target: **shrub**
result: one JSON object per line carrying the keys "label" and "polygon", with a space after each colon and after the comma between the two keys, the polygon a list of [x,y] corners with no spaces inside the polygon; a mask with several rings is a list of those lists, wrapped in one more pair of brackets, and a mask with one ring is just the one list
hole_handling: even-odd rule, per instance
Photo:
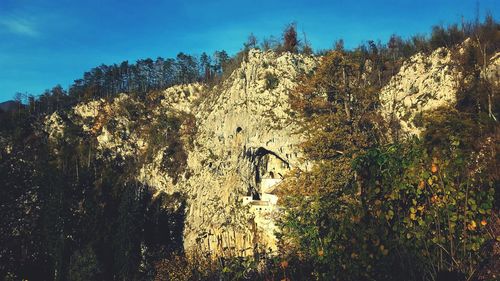
{"label": "shrub", "polygon": [[283,51],[286,52],[296,53],[298,49],[297,50],[299,42],[296,30],[296,24],[294,23],[290,23],[292,24],[287,25],[283,33]]}
{"label": "shrub", "polygon": [[363,202],[365,202],[366,216],[382,225],[386,226],[386,237],[389,237],[389,249],[409,254],[407,257],[411,271],[422,269],[426,275],[435,277],[435,273],[443,270],[463,273],[469,278],[473,275],[483,258],[479,250],[489,238],[485,227],[490,221],[490,213],[493,206],[494,195],[493,182],[481,179],[485,177],[485,173],[471,174],[470,155],[460,150],[458,142],[452,143],[447,154],[428,153],[421,142],[416,141],[405,144],[399,144],[372,150],[354,160],[354,167],[361,177]]}
{"label": "shrub", "polygon": [[276,75],[269,72],[266,72],[265,77],[265,89],[270,90],[272,90],[276,88],[279,84],[279,80],[277,76]]}

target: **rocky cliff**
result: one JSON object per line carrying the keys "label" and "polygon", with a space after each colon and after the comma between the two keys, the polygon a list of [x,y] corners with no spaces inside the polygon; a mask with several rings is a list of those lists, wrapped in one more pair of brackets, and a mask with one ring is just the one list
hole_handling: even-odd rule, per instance
{"label": "rocky cliff", "polygon": [[420,53],[412,57],[402,65],[399,71],[382,90],[380,96],[382,107],[382,113],[387,120],[399,123],[403,134],[414,134],[418,135],[420,132],[415,123],[418,114],[427,111],[443,106],[453,105],[456,101],[456,94],[459,84],[460,79],[462,78],[456,63],[452,58],[452,52],[444,48],[439,48],[428,56]]}
{"label": "rocky cliff", "polygon": [[[404,63],[397,74],[393,76],[387,85],[381,90],[380,99],[382,107],[381,112],[387,121],[397,123],[400,127],[400,131],[403,136],[414,135],[419,135],[421,131],[418,127],[419,119],[423,112],[428,112],[443,106],[452,106],[456,104],[457,100],[457,94],[462,80],[466,79],[461,72],[460,65],[458,61],[463,53],[467,44],[473,44],[469,41],[465,41],[455,52],[445,48],[440,48],[434,51],[429,55],[419,53],[413,56]],[[498,52],[488,61],[486,67],[481,70],[481,74],[494,88],[498,89],[499,83],[500,54]]]}
{"label": "rocky cliff", "polygon": [[[272,218],[276,210],[268,201],[262,201],[262,182],[275,184],[280,182],[287,170],[299,163],[300,152],[296,145],[301,142],[301,137],[297,132],[299,128],[292,115],[288,100],[289,92],[294,89],[299,75],[312,71],[317,64],[315,57],[287,53],[281,54],[251,50],[239,67],[223,82],[211,89],[199,84],[175,86],[159,93],[154,93],[147,101],[140,101],[125,94],[120,95],[109,102],[97,100],[77,105],[67,117],[97,142],[99,157],[118,159],[129,157],[139,157],[153,145],[149,135],[153,133],[168,136],[169,132],[146,132],[144,128],[173,116],[189,116],[182,119],[180,141],[185,152],[185,163],[176,179],[164,168],[167,146],[155,146],[151,157],[143,161],[135,178],[156,189],[158,193],[165,192],[169,194],[180,193],[185,196],[187,205],[184,236],[185,249],[229,255],[249,255],[257,248],[266,250],[275,249],[274,224]],[[46,130],[54,142],[63,137],[64,120],[55,113],[46,119]],[[245,196],[255,203],[245,206],[241,203]]]}
{"label": "rocky cliff", "polygon": [[[185,234],[186,249],[195,246],[205,250],[228,251],[234,250],[236,255],[244,252],[251,253],[255,247],[274,248],[274,239],[272,223],[264,221],[259,224],[249,209],[241,206],[241,198],[248,195],[261,196],[260,185],[264,177],[280,178],[280,168],[298,165],[298,150],[296,146],[300,141],[300,136],[295,133],[298,128],[290,114],[288,99],[289,91],[295,87],[298,75],[312,70],[316,64],[315,58],[286,53],[280,56],[272,52],[261,52],[253,50],[249,52],[248,57],[227,81],[214,90],[216,94],[199,105],[196,115],[198,133],[195,140],[195,145],[188,157],[188,167],[192,171],[192,175],[182,188],[190,195]],[[277,159],[281,165],[271,165],[270,158]]]}
{"label": "rocky cliff", "polygon": [[[199,84],[175,86],[159,93],[152,93],[145,101],[123,94],[110,101],[99,100],[78,104],[67,117],[97,142],[99,157],[118,159],[148,154],[141,162],[134,178],[160,192],[184,194],[187,206],[184,229],[184,245],[186,250],[209,252],[215,255],[251,255],[255,249],[272,250],[276,249],[273,219],[279,212],[273,191],[291,167],[301,165],[301,153],[297,146],[302,140],[299,128],[288,101],[290,91],[295,88],[299,75],[313,71],[318,64],[318,58],[298,54],[266,52],[251,49],[241,64],[227,79],[212,88]],[[405,133],[418,134],[418,129],[414,124],[415,117],[421,112],[452,104],[456,101],[457,86],[461,76],[449,50],[439,48],[429,56],[417,54],[404,63],[400,70],[381,91],[382,114],[388,119],[397,120]],[[65,121],[56,113],[47,118],[45,128],[53,142],[64,137]],[[163,139],[178,138],[175,144],[181,149],[181,154],[169,153],[168,144],[152,140],[152,134]],[[495,56],[488,75],[498,75],[498,56]],[[165,123],[170,124],[178,121],[180,134],[160,125]],[[165,162],[176,167],[165,167]]]}

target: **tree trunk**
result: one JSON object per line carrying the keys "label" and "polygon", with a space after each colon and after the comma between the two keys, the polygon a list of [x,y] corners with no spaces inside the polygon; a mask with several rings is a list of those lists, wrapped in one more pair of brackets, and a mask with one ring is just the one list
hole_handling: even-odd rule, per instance
{"label": "tree trunk", "polygon": [[350,97],[348,91],[347,80],[347,76],[346,72],[345,65],[343,67],[343,75],[344,93],[344,107],[348,121],[349,120],[351,119],[350,111],[350,107],[349,105],[350,101]]}

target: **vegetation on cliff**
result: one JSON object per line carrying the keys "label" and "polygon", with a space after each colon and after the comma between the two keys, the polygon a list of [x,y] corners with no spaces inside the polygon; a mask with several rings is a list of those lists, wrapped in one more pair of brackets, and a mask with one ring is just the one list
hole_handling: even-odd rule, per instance
{"label": "vegetation on cliff", "polygon": [[[396,124],[386,123],[380,115],[378,74],[365,71],[361,63],[368,57],[383,64],[398,65],[401,57],[381,57],[373,51],[364,54],[359,51],[334,50],[325,54],[317,71],[303,81],[294,95],[294,106],[304,119],[304,127],[308,136],[303,148],[309,159],[315,163],[311,170],[295,172],[296,176],[283,192],[286,214],[281,221],[281,237],[283,244],[283,259],[289,261],[287,279],[381,280],[434,280],[453,275],[454,280],[491,280],[499,276],[495,261],[498,257],[498,208],[499,162],[496,153],[498,146],[498,124],[496,120],[500,99],[490,94],[499,90],[497,86],[481,77],[480,72],[490,58],[498,52],[499,26],[489,18],[470,34],[452,27],[446,30],[435,28],[431,40],[422,42],[430,50],[443,44],[451,48],[464,78],[458,89],[459,102],[451,108],[446,107],[423,113],[420,126],[423,130],[422,137],[401,138]],[[471,38],[469,44],[459,44],[467,37]],[[393,131],[392,138],[386,138],[388,131]]]}
{"label": "vegetation on cliff", "polygon": [[[193,146],[192,135],[197,133],[195,116],[165,107],[165,112],[155,113],[154,107],[161,103],[160,91],[175,84],[203,82],[215,91],[246,58],[249,49],[259,47],[264,50],[311,54],[307,41],[300,42],[294,24],[285,27],[282,41],[264,40],[260,46],[252,34],[240,53],[231,58],[222,50],[211,58],[205,54],[198,58],[180,53],[176,59],[139,60],[136,64],[104,65],[91,70],[66,91],[58,86],[38,97],[30,96],[23,105],[21,95],[14,109],[0,112],[0,271],[0,277],[7,280],[309,280],[437,280],[447,275],[459,280],[493,280],[499,274],[498,155],[499,84],[484,75],[491,57],[500,50],[500,25],[488,16],[484,22],[433,28],[431,37],[417,36],[404,40],[394,34],[386,45],[370,41],[352,50],[344,49],[342,40],[336,42],[334,50],[321,51],[319,67],[302,77],[290,96],[291,115],[300,123],[305,140],[301,148],[311,169],[293,169],[281,189],[280,204],[283,208],[278,236],[280,251],[271,255],[257,248],[253,257],[225,257],[214,260],[202,253],[185,253],[182,244],[186,203],[185,193],[161,194],[134,178],[143,163],[155,157],[162,150],[162,167],[174,182],[182,181],[188,159],[187,148]],[[397,120],[386,119],[381,113],[380,92],[408,58],[419,52],[428,54],[444,46],[451,51],[463,78],[458,88],[456,104],[420,114],[415,125],[422,130],[421,136],[409,138],[402,134]],[[135,129],[146,139],[147,145],[136,157],[116,155],[109,151],[98,153],[99,145],[93,132],[77,125],[70,112],[77,102],[100,100],[110,102],[124,91],[131,97],[122,100],[117,112],[108,112],[94,124],[117,134],[116,126],[123,126],[114,115],[134,121]],[[55,139],[42,129],[47,119],[64,120],[60,138]],[[270,73],[265,78],[264,88],[269,91],[279,86],[280,78]],[[127,138],[128,128],[121,128],[120,137]]]}

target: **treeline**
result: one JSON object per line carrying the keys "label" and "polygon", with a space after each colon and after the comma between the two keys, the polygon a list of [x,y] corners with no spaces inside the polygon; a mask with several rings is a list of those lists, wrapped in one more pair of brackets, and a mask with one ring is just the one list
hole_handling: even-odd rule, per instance
{"label": "treeline", "polygon": [[[233,56],[229,56],[224,50],[214,52],[213,56],[203,53],[198,57],[180,52],[175,58],[140,59],[135,64],[124,61],[119,64],[103,65],[94,68],[84,73],[82,78],[78,79],[66,90],[59,85],[38,95],[18,93],[14,96],[14,100],[27,106],[30,112],[38,115],[50,113],[57,110],[67,108],[78,102],[99,98],[111,98],[120,93],[128,93],[142,97],[153,91],[162,90],[174,85],[196,82],[202,82],[213,85],[228,76],[244,59],[249,49],[256,48],[265,51],[272,50],[278,53],[284,52],[301,53],[308,55],[315,53],[307,39],[306,34],[298,36],[296,24],[292,23],[285,27],[281,36],[277,38],[273,36],[259,40],[251,33],[241,51]],[[475,22],[464,22],[460,25],[453,24],[446,27],[440,26],[433,26],[430,36],[418,35],[405,39],[395,34],[385,43],[379,41],[369,40],[350,51],[364,67],[367,61],[371,62],[379,85],[385,84],[391,76],[395,74],[404,60],[419,52],[429,53],[440,47],[451,47],[459,45],[468,38],[480,42],[483,47],[481,53],[489,53],[498,48],[500,43],[489,40],[496,31],[496,25],[492,16],[488,15],[483,23]],[[345,50],[344,42],[341,38],[332,45],[334,50]],[[315,55],[324,55],[327,50],[318,50]]]}
{"label": "treeline", "polygon": [[224,51],[216,51],[212,58],[204,52],[199,58],[182,53],[179,53],[175,59],[170,58],[166,59],[159,57],[155,60],[149,58],[138,60],[135,64],[131,64],[126,61],[119,64],[107,65],[102,65],[84,73],[83,78],[76,80],[69,90],[69,95],[84,99],[105,97],[108,98],[114,96],[119,93],[134,93],[138,95],[144,95],[150,92],[164,89],[174,85],[205,81],[211,77],[222,74],[224,68],[230,58],[228,54]]}
{"label": "treeline", "polygon": [[392,76],[398,72],[399,68],[405,60],[417,53],[429,54],[435,50],[442,47],[451,49],[458,48],[468,39],[482,46],[476,51],[480,52],[480,60],[471,63],[485,64],[485,58],[486,54],[491,54],[500,48],[500,43],[497,39],[498,26],[491,14],[487,14],[483,22],[476,21],[472,22],[463,21],[461,25],[453,24],[446,26],[439,25],[433,26],[430,35],[418,34],[405,39],[394,33],[385,44],[380,41],[370,40],[351,50],[345,50],[342,38],[334,43],[333,49],[339,51],[347,51],[351,52],[355,59],[365,67],[365,63],[369,61],[374,70],[373,74],[377,76],[377,82],[379,87],[385,84]]}
{"label": "treeline", "polygon": [[38,96],[31,94],[16,93],[13,97],[15,101],[26,106],[29,112],[36,115],[48,114],[55,111],[67,108],[79,102],[101,98],[110,99],[121,93],[128,93],[141,98],[153,91],[159,91],[175,85],[197,82],[208,82],[215,79],[223,74],[233,59],[224,50],[214,52],[213,57],[203,53],[198,57],[180,52],[175,58],[163,58],[159,57],[155,60],[150,58],[138,60],[135,64],[125,61],[119,64],[105,65],[98,66],[83,74],[82,78],[75,80],[68,90],[58,85]]}

